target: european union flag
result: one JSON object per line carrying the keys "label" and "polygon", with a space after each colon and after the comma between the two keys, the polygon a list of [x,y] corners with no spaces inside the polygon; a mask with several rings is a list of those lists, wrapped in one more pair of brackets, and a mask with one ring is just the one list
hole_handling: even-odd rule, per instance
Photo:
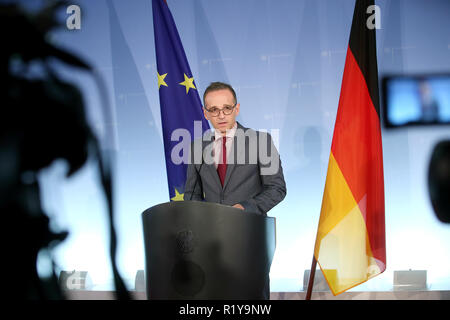
{"label": "european union flag", "polygon": [[182,133],[189,132],[191,139],[197,138],[198,131],[194,137],[194,121],[201,121],[201,134],[209,129],[209,124],[203,115],[202,106],[197,90],[175,23],[165,0],[152,0],[153,18],[157,66],[157,73],[165,154],[170,200],[183,200],[184,188],[186,177],[187,164],[179,161],[189,156],[181,151],[180,145],[186,147],[190,145],[190,140],[186,142],[186,136]]}

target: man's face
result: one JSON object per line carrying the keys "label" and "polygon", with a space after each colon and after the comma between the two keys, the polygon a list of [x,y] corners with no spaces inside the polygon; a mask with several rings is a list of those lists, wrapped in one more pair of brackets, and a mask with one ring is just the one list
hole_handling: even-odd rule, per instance
{"label": "man's face", "polygon": [[[220,90],[209,92],[205,97],[205,101],[204,115],[207,120],[209,120],[215,129],[220,131],[223,135],[228,130],[232,128],[236,122],[235,118],[239,113],[239,109],[240,105],[237,103],[230,115],[226,115],[223,111],[227,108],[234,106],[235,103],[233,95],[229,89]],[[221,110],[217,116],[214,116],[209,112],[205,109],[212,110],[216,108]]]}

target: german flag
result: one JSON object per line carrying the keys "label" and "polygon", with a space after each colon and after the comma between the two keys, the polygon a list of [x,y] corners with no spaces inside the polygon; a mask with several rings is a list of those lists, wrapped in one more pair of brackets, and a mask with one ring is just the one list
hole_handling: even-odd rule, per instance
{"label": "german flag", "polygon": [[370,26],[370,7],[374,1],[356,0],[339,101],[331,149],[314,254],[333,294],[337,295],[383,272],[386,266],[383,165],[378,84],[375,29]]}

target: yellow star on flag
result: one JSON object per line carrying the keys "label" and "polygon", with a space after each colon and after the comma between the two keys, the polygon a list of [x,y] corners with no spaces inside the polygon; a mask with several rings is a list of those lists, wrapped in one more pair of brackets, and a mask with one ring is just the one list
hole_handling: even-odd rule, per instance
{"label": "yellow star on flag", "polygon": [[159,72],[157,72],[158,82],[158,89],[159,89],[161,85],[168,87],[168,86],[164,80],[167,75],[167,73],[166,73],[162,75],[159,74]]}
{"label": "yellow star on flag", "polygon": [[181,195],[175,187],[175,195],[176,193],[175,197],[171,198],[172,201],[184,201],[184,193],[181,193]]}
{"label": "yellow star on flag", "polygon": [[195,85],[193,83],[194,79],[193,77],[191,78],[187,77],[187,76],[185,73],[184,76],[185,81],[178,84],[185,86],[186,88],[186,94],[188,94],[190,88],[195,89],[196,89]]}

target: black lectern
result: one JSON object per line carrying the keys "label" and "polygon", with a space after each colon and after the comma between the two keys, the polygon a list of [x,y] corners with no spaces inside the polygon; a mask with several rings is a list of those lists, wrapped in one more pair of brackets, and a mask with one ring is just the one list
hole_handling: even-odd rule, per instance
{"label": "black lectern", "polygon": [[264,288],[267,283],[271,264],[275,249],[275,218],[244,212],[239,209],[219,204],[195,201],[163,203],[145,210],[142,214],[145,244],[147,299],[263,299]]}

